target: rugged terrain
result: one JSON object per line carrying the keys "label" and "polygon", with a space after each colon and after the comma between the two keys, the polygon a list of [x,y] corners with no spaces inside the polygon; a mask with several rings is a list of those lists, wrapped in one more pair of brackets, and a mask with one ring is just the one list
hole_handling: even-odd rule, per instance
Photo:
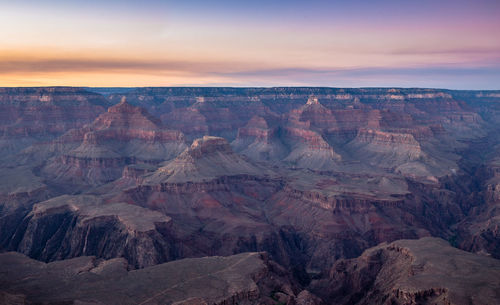
{"label": "rugged terrain", "polygon": [[424,238],[417,240],[402,240],[387,244],[383,244],[365,251],[360,257],[355,259],[338,261],[325,278],[311,283],[312,290],[332,304],[455,304],[459,305],[472,304],[497,304],[500,297],[500,261],[479,255],[470,253],[453,248],[445,241],[437,238]]}
{"label": "rugged terrain", "polygon": [[[265,252],[264,265],[271,261],[294,289],[280,293],[258,285],[259,279],[248,275],[265,293],[252,299],[251,303],[264,296],[290,305],[314,298],[305,288],[328,302],[334,300],[340,304],[366,303],[368,294],[382,303],[390,299],[398,304],[417,299],[407,288],[389,283],[342,298],[334,286],[346,283],[360,289],[369,289],[350,264],[381,250],[365,250],[385,242],[423,238],[421,243],[408,244],[411,254],[418,257],[419,247],[428,249],[438,257],[447,255],[444,244],[425,237],[438,237],[463,250],[475,253],[472,259],[457,260],[457,266],[466,266],[476,259],[487,265],[500,257],[500,91],[456,91],[432,89],[239,88],[144,88],[93,92],[89,89],[55,88],[0,88],[1,129],[0,228],[0,250],[19,252],[44,264],[10,253],[2,257],[38,267],[26,273],[41,273],[35,269],[86,260],[96,268],[102,260],[118,261],[129,270],[155,270],[166,263],[190,258],[218,256],[230,257],[239,253]],[[472,292],[456,299],[448,286],[432,294],[436,301],[459,305],[463,298],[471,298],[473,304],[486,304]],[[21,290],[7,289],[3,297],[37,302],[27,283]],[[433,282],[423,278],[417,289],[434,289]],[[349,273],[343,277],[335,274],[340,266],[348,266]],[[381,259],[373,264],[390,268],[392,263]],[[372,273],[369,281],[386,281],[377,273]],[[401,282],[406,271],[398,268],[396,282]],[[469,281],[483,287],[484,281],[479,277]],[[166,297],[166,303],[183,299]],[[198,296],[187,292],[184,299]],[[80,295],[72,294],[68,298],[79,299]],[[424,261],[436,258],[423,256]]]}
{"label": "rugged terrain", "polygon": [[[48,264],[36,261],[14,252],[0,254],[0,271],[5,277],[0,281],[2,289],[5,289],[0,296],[0,302],[10,301],[11,304],[39,303],[90,304],[246,304],[254,303],[265,304],[275,304],[278,297],[295,304],[309,292],[300,291],[284,270],[271,261],[263,253],[244,253],[227,257],[212,257],[185,259],[136,270],[129,271],[125,260],[118,258],[107,260],[99,260],[94,257],[83,256],[69,260],[54,262]],[[320,304],[318,300],[311,304]]]}

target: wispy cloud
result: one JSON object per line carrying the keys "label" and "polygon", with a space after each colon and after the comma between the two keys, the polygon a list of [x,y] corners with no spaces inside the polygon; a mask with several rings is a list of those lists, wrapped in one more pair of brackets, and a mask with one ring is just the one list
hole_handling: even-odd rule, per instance
{"label": "wispy cloud", "polygon": [[180,60],[158,60],[116,59],[101,58],[95,59],[69,58],[62,59],[44,58],[40,59],[4,58],[0,63],[0,86],[20,83],[49,85],[62,84],[99,86],[118,85],[130,86],[151,85],[194,85],[199,84],[215,86],[219,85],[250,86],[334,86],[355,87],[370,86],[437,87],[455,89],[500,89],[500,64],[481,65],[475,66],[460,65],[388,67],[362,67],[342,68],[338,67],[308,68],[289,65],[279,67],[262,63],[246,62],[211,62]]}
{"label": "wispy cloud", "polygon": [[381,67],[351,68],[327,69],[293,68],[286,68],[255,70],[232,72],[216,72],[216,74],[227,76],[267,76],[271,77],[276,76],[316,75],[317,76],[362,76],[385,75],[434,75],[438,74],[451,76],[456,75],[462,75],[469,76],[477,74],[496,76],[500,75],[500,65],[484,67],[403,67]]}
{"label": "wispy cloud", "polygon": [[423,46],[419,46],[414,48],[396,48],[387,51],[388,54],[403,55],[444,55],[448,54],[459,55],[475,55],[492,56],[500,60],[500,46],[490,47],[471,47],[455,48],[431,47]]}
{"label": "wispy cloud", "polygon": [[177,60],[167,61],[160,60],[154,61],[149,61],[130,59],[117,60],[113,59],[89,59],[76,58],[72,59],[30,59],[26,60],[20,59],[8,59],[0,61],[0,73],[19,73],[17,72],[32,73],[81,72],[93,72],[142,71],[147,71],[151,72],[160,71],[173,71],[182,72],[201,73],[223,67],[224,63],[218,63],[196,62]]}
{"label": "wispy cloud", "polygon": [[265,85],[265,83],[313,86],[358,87],[425,87],[459,89],[500,89],[500,65],[485,67],[401,67],[397,68],[387,67],[348,68],[336,69],[310,69],[296,68],[253,70],[217,74],[230,78],[249,81],[257,85]]}

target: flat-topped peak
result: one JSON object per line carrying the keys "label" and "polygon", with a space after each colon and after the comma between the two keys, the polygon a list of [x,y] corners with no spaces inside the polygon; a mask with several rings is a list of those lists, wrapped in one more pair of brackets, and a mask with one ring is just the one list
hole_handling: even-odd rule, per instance
{"label": "flat-topped peak", "polygon": [[221,137],[219,137],[206,135],[201,138],[195,139],[192,144],[192,148],[197,146],[204,145],[211,145],[211,144],[224,142],[227,143],[227,140]]}
{"label": "flat-topped peak", "polygon": [[196,157],[201,157],[205,155],[213,153],[217,151],[225,153],[230,153],[232,151],[227,140],[223,138],[219,137],[211,136],[203,136],[205,137],[194,140],[191,146],[188,151],[191,156]]}
{"label": "flat-topped peak", "polygon": [[144,183],[149,184],[155,184],[167,182],[178,182],[210,180],[222,176],[228,176],[244,174],[249,175],[260,176],[267,171],[250,163],[232,150],[226,139],[212,136],[205,136],[202,138],[194,140],[192,145],[176,158],[146,178]]}
{"label": "flat-topped peak", "polygon": [[306,105],[320,105],[320,104],[317,97],[313,95],[311,95],[308,99]]}

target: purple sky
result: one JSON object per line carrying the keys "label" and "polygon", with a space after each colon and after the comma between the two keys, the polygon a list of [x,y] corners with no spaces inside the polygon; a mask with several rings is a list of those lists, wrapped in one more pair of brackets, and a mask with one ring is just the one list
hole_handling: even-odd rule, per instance
{"label": "purple sky", "polygon": [[361,87],[365,86],[432,87],[459,89],[500,89],[500,1],[426,1],[318,1],[158,1],[99,1],[95,0],[81,1],[0,1],[0,78],[0,86],[72,85],[91,86],[296,86]]}

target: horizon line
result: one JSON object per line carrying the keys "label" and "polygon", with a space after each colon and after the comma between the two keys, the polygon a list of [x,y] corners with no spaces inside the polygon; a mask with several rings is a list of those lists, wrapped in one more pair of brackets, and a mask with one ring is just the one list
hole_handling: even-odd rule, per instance
{"label": "horizon line", "polygon": [[62,85],[54,85],[52,86],[49,85],[45,86],[0,86],[1,89],[14,88],[70,88],[93,89],[107,89],[111,88],[116,89],[136,89],[159,88],[217,88],[240,89],[266,89],[289,88],[301,88],[305,89],[309,88],[324,89],[420,89],[437,90],[460,91],[500,91],[500,88],[496,89],[455,89],[435,87],[413,87],[391,86],[367,86],[353,87],[307,86],[252,86],[210,86],[202,85],[166,86],[84,86]]}

